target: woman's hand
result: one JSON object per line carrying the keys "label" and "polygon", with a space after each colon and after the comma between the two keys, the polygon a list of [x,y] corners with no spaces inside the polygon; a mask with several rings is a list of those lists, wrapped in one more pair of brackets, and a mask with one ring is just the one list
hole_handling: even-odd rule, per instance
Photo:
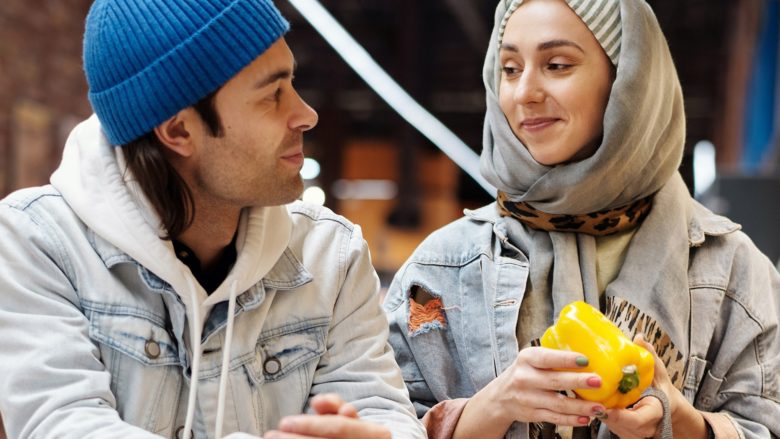
{"label": "woman's hand", "polygon": [[610,431],[622,439],[641,439],[655,437],[663,417],[663,408],[661,403],[656,397],[645,397],[630,408],[624,409],[615,409],[607,410],[605,417],[599,417],[608,427]]}
{"label": "woman's hand", "polygon": [[[667,396],[672,423],[673,431],[676,436],[694,439],[707,437],[706,425],[703,417],[688,401],[672,383],[664,364],[655,351],[653,345],[644,340],[643,335],[637,335],[633,341],[652,353],[655,361],[653,387],[660,390]],[[602,420],[612,432],[622,439],[657,437],[658,432],[663,415],[663,409],[659,400],[654,397],[645,397],[635,404],[632,408],[608,410]]]}
{"label": "woman's hand", "polygon": [[559,391],[583,388],[600,388],[602,379],[594,373],[559,371],[553,369],[577,369],[587,365],[587,358],[575,352],[555,350],[541,347],[530,347],[520,351],[514,363],[469,400],[459,421],[454,434],[454,438],[489,437],[502,438],[513,422],[545,422],[565,426],[581,426],[588,425],[592,416],[606,412],[604,406],[598,403],[568,397]]}
{"label": "woman's hand", "polygon": [[264,435],[264,439],[302,439],[314,437],[324,439],[360,439],[367,438],[390,439],[391,435],[390,431],[381,426],[360,420],[356,409],[351,405],[345,402],[335,394],[325,394],[312,397],[311,406],[317,414],[313,415],[306,415],[288,416],[282,419],[277,430],[269,431]]}

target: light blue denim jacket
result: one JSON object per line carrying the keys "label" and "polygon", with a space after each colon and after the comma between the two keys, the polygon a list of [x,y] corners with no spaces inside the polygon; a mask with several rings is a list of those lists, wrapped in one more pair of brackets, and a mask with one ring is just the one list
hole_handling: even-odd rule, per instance
{"label": "light blue denim jacket", "polygon": [[[163,267],[148,268],[87,226],[57,189],[50,186],[20,190],[0,202],[0,409],[10,438],[126,438],[179,437],[186,413],[192,358],[184,295],[159,275]],[[264,276],[238,292],[229,362],[223,431],[259,435],[276,427],[281,417],[306,412],[310,396],[333,391],[355,406],[363,419],[388,426],[397,438],[425,438],[425,432],[415,415],[388,342],[387,321],[378,300],[379,283],[359,228],[325,208],[296,203],[286,208],[291,224],[289,240]],[[227,310],[224,300],[213,307],[203,328],[199,386],[193,431],[196,438],[213,438]],[[82,155],[101,154],[89,160],[110,160],[111,151],[97,153],[82,148]],[[125,216],[104,219],[119,231]],[[95,196],[92,208],[98,211],[105,200]],[[121,178],[112,178],[106,185],[121,185]]]}
{"label": "light blue denim jacket", "polygon": [[[529,273],[528,259],[508,240],[503,222],[508,220],[497,215],[495,203],[474,211],[466,211],[465,217],[435,232],[422,243],[397,274],[383,303],[391,323],[390,338],[417,413],[421,417],[434,405],[445,400],[470,397],[486,385],[515,360],[518,350],[516,331],[519,310]],[[772,264],[733,223],[696,205],[689,225],[690,263],[688,273],[690,306],[691,315],[680,315],[679,319],[687,323],[687,338],[678,343],[682,392],[701,411],[725,413],[742,438],[780,437],[780,277]],[[409,331],[409,295],[413,287],[420,287],[433,296],[441,298],[446,321],[416,327]],[[515,424],[506,435],[517,439],[525,429]],[[603,425],[598,437],[609,437]]]}

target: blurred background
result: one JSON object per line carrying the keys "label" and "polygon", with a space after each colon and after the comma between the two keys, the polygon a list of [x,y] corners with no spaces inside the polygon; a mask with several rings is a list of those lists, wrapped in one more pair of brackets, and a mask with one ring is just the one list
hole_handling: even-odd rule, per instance
{"label": "blurred background", "polygon": [[[320,3],[397,83],[455,135],[475,156],[480,152],[484,103],[481,67],[493,19],[495,0],[324,0],[318,2],[275,1],[293,24],[287,39],[298,61],[296,85],[304,98],[320,113],[320,123],[306,138],[306,199],[324,204],[362,226],[384,286],[417,244],[430,232],[462,215],[462,210],[491,202],[492,196],[393,108],[349,66],[321,34],[327,21],[312,18],[313,27],[302,11],[305,4]],[[713,208],[736,219],[775,262],[780,254],[780,237],[771,229],[780,223],[778,165],[780,154],[777,62],[778,58],[778,0],[655,0],[650,2],[666,35],[683,84],[688,131],[682,171],[691,191]],[[91,113],[81,66],[81,38],[90,0],[2,0],[0,7],[0,197],[20,187],[44,184],[59,162],[62,147],[71,128]],[[436,126],[435,120],[419,119],[421,128]]]}

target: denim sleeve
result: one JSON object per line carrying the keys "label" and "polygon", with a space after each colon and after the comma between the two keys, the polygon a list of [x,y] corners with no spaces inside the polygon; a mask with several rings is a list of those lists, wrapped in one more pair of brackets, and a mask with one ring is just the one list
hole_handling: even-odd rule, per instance
{"label": "denim sleeve", "polygon": [[403,378],[408,390],[417,415],[420,419],[438,402],[423,377],[407,339],[408,317],[406,292],[401,287],[401,281],[406,267],[403,267],[398,273],[389,288],[384,304],[384,308],[389,321],[389,341],[395,353],[396,360],[401,368]]}
{"label": "denim sleeve", "polygon": [[62,241],[58,239],[53,219],[33,218],[25,211],[2,203],[0,207],[0,317],[0,407],[9,439],[22,438],[148,438],[159,437],[122,421],[115,409],[115,399],[110,390],[110,378],[101,361],[98,349],[91,341],[88,334],[89,323],[81,310],[68,259]]}
{"label": "denim sleeve", "polygon": [[311,394],[336,393],[356,407],[361,418],[390,428],[394,438],[426,438],[421,422],[415,416],[391,347],[388,343],[387,321],[379,303],[379,280],[371,264],[368,248],[358,226],[354,227],[337,264],[345,269],[344,279],[334,307],[333,317],[327,337],[327,347],[315,374]]}
{"label": "denim sleeve", "polygon": [[709,315],[718,328],[709,346],[706,361],[698,360],[703,366],[701,373],[702,377],[695,396],[695,406],[703,411],[724,413],[729,417],[742,438],[749,439],[766,439],[780,437],[780,276],[773,265],[750,244],[741,243],[732,258],[727,287],[722,292],[723,300],[715,316]]}

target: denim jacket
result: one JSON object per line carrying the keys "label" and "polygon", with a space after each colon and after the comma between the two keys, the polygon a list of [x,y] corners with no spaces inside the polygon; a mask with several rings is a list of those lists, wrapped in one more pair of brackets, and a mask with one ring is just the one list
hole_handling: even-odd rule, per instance
{"label": "denim jacket", "polygon": [[[145,264],[128,253],[144,251],[117,247],[123,236],[105,236],[113,226],[117,234],[139,234],[131,209],[147,212],[130,198],[100,196],[107,187],[120,191],[125,183],[112,164],[113,150],[105,145],[94,120],[76,129],[83,145],[67,145],[66,156],[78,150],[83,166],[78,177],[87,202],[77,209],[78,199],[50,186],[21,190],[0,201],[0,408],[10,438],[123,438],[180,437],[186,413],[193,358],[189,335],[190,303],[183,289],[193,281],[176,284],[179,263],[168,244],[147,251]],[[387,322],[378,300],[378,281],[359,228],[325,208],[295,203],[277,212],[289,221],[289,229],[252,220],[254,214],[243,215],[239,229],[238,259],[229,277],[238,286],[232,342],[229,352],[223,432],[242,432],[258,436],[275,427],[283,416],[305,412],[311,395],[333,392],[354,405],[363,419],[388,426],[396,437],[423,438],[426,434],[414,414],[387,339]],[[199,381],[193,431],[195,438],[213,438],[228,306],[225,301],[216,301],[203,320]],[[240,261],[264,250],[275,255],[260,276],[252,267],[267,263],[259,256],[248,264]],[[98,212],[110,205],[116,217],[102,213],[103,227],[83,211]],[[278,252],[266,244],[275,239],[274,233],[284,235]],[[253,228],[264,229],[263,240],[252,242]]]}
{"label": "denim jacket", "polygon": [[[485,386],[513,362],[518,352],[516,332],[519,311],[529,272],[528,259],[509,242],[495,208],[492,204],[475,211],[467,211],[465,217],[435,232],[424,241],[396,275],[383,305],[391,323],[390,338],[417,413],[421,417],[437,403],[458,398],[468,398]],[[679,362],[674,379],[686,397],[699,410],[718,413],[740,438],[767,438],[780,436],[780,277],[772,264],[733,223],[695,204],[688,228],[690,252],[688,275],[690,306],[690,315],[678,315],[687,330],[685,340],[678,341]],[[409,297],[413,288],[422,288],[434,298],[439,298],[446,319],[412,327],[409,320]],[[507,434],[508,438],[526,437],[527,428],[516,423]],[[606,300],[615,306],[628,305],[615,296]],[[597,437],[610,437],[603,425]]]}

